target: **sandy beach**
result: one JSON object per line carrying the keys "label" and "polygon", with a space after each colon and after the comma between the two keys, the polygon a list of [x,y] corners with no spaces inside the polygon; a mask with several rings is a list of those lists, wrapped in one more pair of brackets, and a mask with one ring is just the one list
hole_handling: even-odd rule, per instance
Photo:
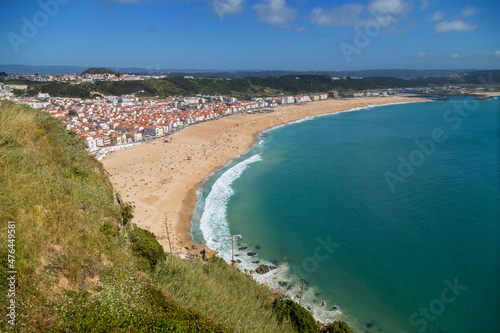
{"label": "sandy beach", "polygon": [[[272,127],[311,116],[337,112],[363,106],[417,101],[415,98],[393,96],[387,97],[361,98],[342,100],[329,100],[276,108],[274,113],[240,114],[191,126],[171,136],[171,143],[166,143],[161,139],[129,148],[123,149],[105,157],[101,162],[109,173],[114,189],[121,194],[123,200],[135,205],[133,223],[154,233],[167,252],[169,251],[169,243],[167,237],[167,226],[169,233],[173,253],[186,253],[193,243],[190,235],[191,221],[197,199],[196,192],[203,184],[206,178],[214,172],[252,148],[261,132]],[[168,221],[167,225],[163,222],[166,213]]]}

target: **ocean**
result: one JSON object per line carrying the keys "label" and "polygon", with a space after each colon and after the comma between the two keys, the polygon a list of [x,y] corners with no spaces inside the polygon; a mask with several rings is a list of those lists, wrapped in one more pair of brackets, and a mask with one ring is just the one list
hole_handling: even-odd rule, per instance
{"label": "ocean", "polygon": [[324,321],[344,320],[357,332],[500,332],[500,121],[500,99],[476,101],[466,96],[453,96],[450,101],[430,101],[370,107],[306,119],[265,131],[251,151],[212,176],[200,192],[193,220],[192,234],[194,239],[217,251],[229,263],[232,257],[231,234],[235,235],[234,253],[241,269],[255,270],[262,263],[277,267],[265,275],[253,274],[255,279],[277,288],[281,281],[290,297],[312,311],[317,319]]}

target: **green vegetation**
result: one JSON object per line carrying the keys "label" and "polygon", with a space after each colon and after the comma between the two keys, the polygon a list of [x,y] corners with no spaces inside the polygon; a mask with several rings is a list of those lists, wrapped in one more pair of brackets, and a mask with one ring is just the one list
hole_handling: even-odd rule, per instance
{"label": "green vegetation", "polygon": [[135,227],[129,231],[129,236],[134,254],[140,258],[140,265],[143,270],[148,271],[154,269],[158,262],[165,260],[166,256],[163,250],[163,248],[158,242],[154,234],[147,230]]}
{"label": "green vegetation", "polygon": [[354,333],[352,329],[344,322],[343,321],[339,321],[337,322],[331,323],[326,326],[322,331],[322,333]]}
{"label": "green vegetation", "polygon": [[91,98],[90,91],[97,91],[105,95],[119,95],[134,94],[138,96],[149,97],[189,96],[197,94],[208,95],[229,95],[244,99],[249,99],[253,97],[265,97],[282,94],[317,93],[336,89],[340,94],[363,90],[414,87],[431,87],[453,85],[478,86],[476,85],[500,86],[500,71],[484,71],[471,73],[458,77],[447,77],[449,76],[406,79],[387,77],[368,77],[361,79],[348,78],[336,80],[332,80],[330,76],[322,75],[292,75],[260,77],[232,78],[203,78],[189,79],[179,76],[170,77],[163,79],[150,79],[142,81],[100,81],[93,83],[83,83],[76,85],[58,82],[33,82],[21,81],[16,83],[29,84],[28,95],[33,96],[43,91],[53,96]]}
{"label": "green vegetation", "polygon": [[38,82],[24,81],[23,84],[28,84],[28,89],[21,93],[31,96],[36,96],[39,92],[47,93],[51,96],[66,97],[73,97],[78,98],[87,99],[91,98],[91,87],[85,84],[79,85],[73,85],[68,83],[60,82]]}
{"label": "green vegetation", "polygon": [[122,221],[123,225],[126,225],[130,222],[133,217],[133,212],[134,206],[133,206],[129,204],[124,204],[126,205],[122,205],[121,210]]}
{"label": "green vegetation", "polygon": [[81,76],[82,75],[91,74],[114,74],[118,76],[122,73],[116,71],[105,68],[89,68],[82,72]]}
{"label": "green vegetation", "polygon": [[270,290],[266,287],[260,286],[248,275],[242,273],[230,267],[221,258],[213,257],[208,262],[194,261],[184,261],[179,258],[169,258],[164,262],[157,265],[156,269],[152,274],[152,280],[156,282],[164,292],[185,307],[197,310],[202,314],[215,320],[239,332],[296,332],[288,322],[279,321],[269,298]]}
{"label": "green vegetation", "polygon": [[289,321],[291,324],[298,332],[311,333],[319,332],[319,328],[314,319],[307,310],[302,307],[293,301],[288,299],[289,300],[274,299],[273,307],[280,321]]}
{"label": "green vegetation", "polygon": [[[16,269],[16,326],[11,326],[6,316],[9,299],[4,293],[0,302],[0,331],[5,332],[271,332],[305,332],[314,326],[314,319],[307,311],[289,300],[281,301],[282,307],[273,306],[269,289],[256,283],[252,278],[230,267],[218,257],[205,262],[198,260],[185,261],[179,258],[167,257],[153,234],[130,223],[132,206],[119,206],[103,172],[102,165],[87,153],[84,144],[57,119],[42,111],[4,101],[0,106],[0,235],[4,241],[0,242],[0,287],[5,292],[8,288],[7,271]],[[9,261],[7,236],[10,229],[8,221],[15,221],[15,260]]]}

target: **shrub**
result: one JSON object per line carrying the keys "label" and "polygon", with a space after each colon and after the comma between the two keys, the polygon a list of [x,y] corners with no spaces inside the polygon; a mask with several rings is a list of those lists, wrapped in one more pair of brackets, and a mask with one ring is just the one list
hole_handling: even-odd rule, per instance
{"label": "shrub", "polygon": [[103,234],[113,237],[118,235],[119,233],[119,228],[114,225],[110,222],[109,221],[105,221],[103,225],[102,225],[100,229]]}
{"label": "shrub", "polygon": [[321,333],[354,333],[354,332],[345,322],[341,321],[337,321],[333,323],[330,323],[325,327],[322,329]]}
{"label": "shrub", "polygon": [[157,240],[154,234],[147,230],[135,227],[129,231],[129,235],[132,245],[132,249],[134,253],[140,258],[142,268],[147,271],[150,271],[155,268],[156,264],[161,260],[165,260],[166,256],[162,247]]}
{"label": "shrub", "polygon": [[289,321],[292,326],[299,332],[304,333],[315,332],[313,333],[320,331],[313,316],[305,309],[301,306],[295,302],[291,300],[287,300],[275,299],[273,303],[273,308],[279,321]]}
{"label": "shrub", "polygon": [[122,220],[124,226],[128,224],[132,219],[134,217],[133,214],[134,206],[133,206],[129,204],[124,205],[126,206],[122,206],[121,210]]}

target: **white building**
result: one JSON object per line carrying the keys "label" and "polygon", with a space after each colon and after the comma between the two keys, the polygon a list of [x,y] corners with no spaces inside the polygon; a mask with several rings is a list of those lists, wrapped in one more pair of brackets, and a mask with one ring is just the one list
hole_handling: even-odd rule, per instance
{"label": "white building", "polygon": [[159,127],[155,126],[148,126],[144,128],[143,135],[145,136],[154,137],[158,137],[163,135],[163,129]]}

